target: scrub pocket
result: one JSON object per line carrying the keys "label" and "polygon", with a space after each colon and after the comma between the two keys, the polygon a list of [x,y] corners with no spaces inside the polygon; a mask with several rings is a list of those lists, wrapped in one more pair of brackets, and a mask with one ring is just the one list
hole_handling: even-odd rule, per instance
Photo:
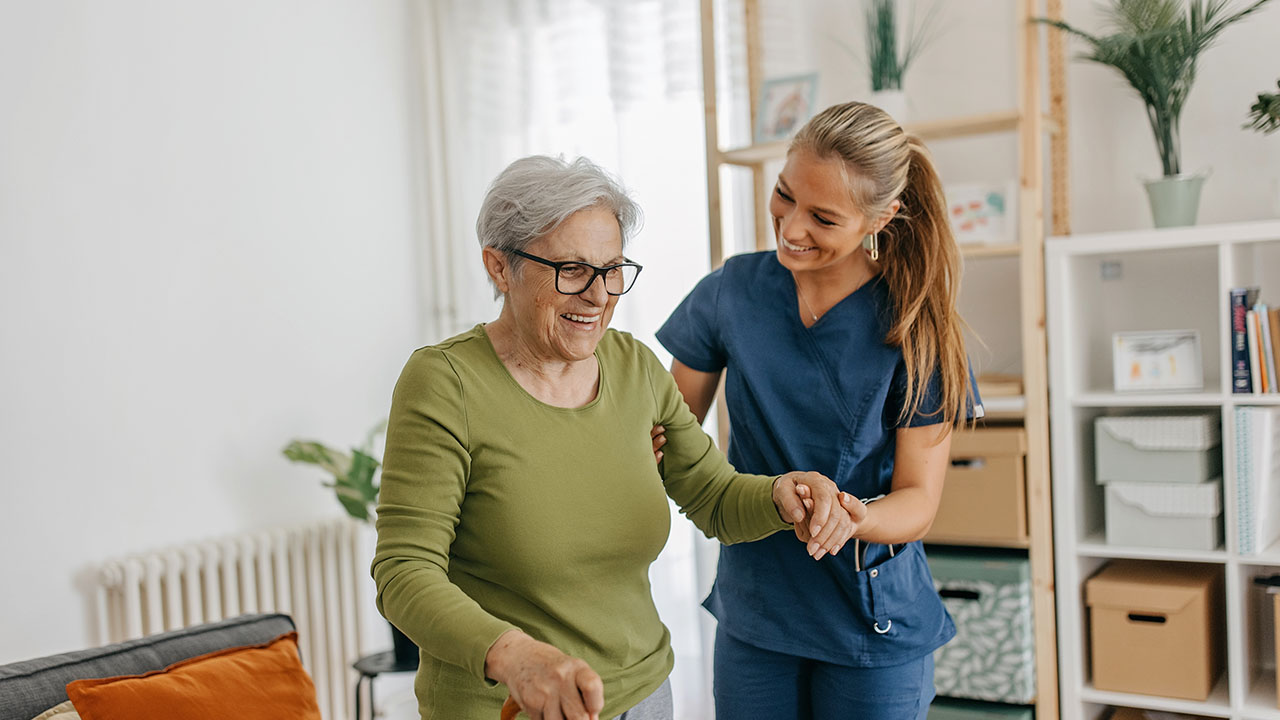
{"label": "scrub pocket", "polygon": [[921,544],[914,542],[891,548],[877,544],[868,545],[859,569],[853,573],[852,584],[848,589],[855,600],[855,610],[860,616],[856,620],[864,625],[862,654],[865,660],[895,660],[900,663],[903,658],[911,658],[931,652],[955,635],[954,626],[934,587]]}

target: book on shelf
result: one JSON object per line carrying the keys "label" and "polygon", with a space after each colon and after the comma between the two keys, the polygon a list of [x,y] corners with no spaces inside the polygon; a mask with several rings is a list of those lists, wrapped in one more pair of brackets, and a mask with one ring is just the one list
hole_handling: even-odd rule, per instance
{"label": "book on shelf", "polygon": [[1235,466],[1237,482],[1238,531],[1239,549],[1242,554],[1256,554],[1265,550],[1280,537],[1280,407],[1236,407]]}
{"label": "book on shelf", "polygon": [[1230,313],[1232,369],[1232,393],[1249,393],[1253,391],[1247,340],[1247,311],[1256,301],[1259,289],[1255,287],[1241,287],[1230,289]]}
{"label": "book on shelf", "polygon": [[1265,373],[1265,366],[1260,360],[1258,351],[1260,331],[1257,312],[1250,308],[1246,313],[1246,333],[1252,393],[1265,393],[1267,389],[1267,379]]}
{"label": "book on shelf", "polygon": [[1275,393],[1279,390],[1277,380],[1278,371],[1273,340],[1276,336],[1276,329],[1273,320],[1277,313],[1264,304],[1258,304],[1254,309],[1257,314],[1260,329],[1259,338],[1259,356],[1266,380],[1264,392]]}
{"label": "book on shelf", "polygon": [[1280,309],[1258,301],[1259,288],[1243,287],[1230,290],[1231,364],[1232,392],[1236,394],[1280,393]]}

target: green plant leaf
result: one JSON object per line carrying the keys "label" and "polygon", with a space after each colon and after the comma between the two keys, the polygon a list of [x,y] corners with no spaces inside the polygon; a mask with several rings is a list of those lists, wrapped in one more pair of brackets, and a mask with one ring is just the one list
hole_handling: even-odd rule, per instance
{"label": "green plant leaf", "polygon": [[366,522],[370,521],[373,509],[376,505],[379,488],[374,479],[380,466],[379,460],[371,454],[373,442],[386,425],[384,421],[373,428],[367,437],[364,448],[354,448],[350,455],[333,449],[319,442],[295,440],[284,448],[283,453],[291,461],[315,465],[332,474],[332,481],[321,481],[322,486],[332,488],[340,504],[351,517]]}
{"label": "green plant leaf", "polygon": [[332,449],[318,442],[295,440],[283,449],[283,454],[291,461],[316,465],[336,476],[341,476],[347,473],[351,465],[352,459],[344,453]]}
{"label": "green plant leaf", "polygon": [[1277,80],[1277,93],[1259,93],[1256,101],[1250,108],[1249,122],[1244,126],[1267,134],[1280,130],[1280,80]]}

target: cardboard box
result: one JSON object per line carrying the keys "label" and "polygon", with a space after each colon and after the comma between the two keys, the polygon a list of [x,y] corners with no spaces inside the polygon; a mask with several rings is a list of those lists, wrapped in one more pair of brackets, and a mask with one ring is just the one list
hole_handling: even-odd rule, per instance
{"label": "cardboard box", "polygon": [[1096,481],[1100,484],[1120,482],[1200,483],[1223,475],[1220,421],[1217,414],[1202,414],[1175,416],[1106,416],[1095,419]]}
{"label": "cardboard box", "polygon": [[1105,487],[1105,526],[1107,543],[1115,545],[1213,551],[1220,548],[1222,539],[1221,481],[1215,480],[1207,483],[1108,483]]}
{"label": "cardboard box", "polygon": [[970,431],[958,431],[952,441],[951,458],[937,514],[925,541],[935,543],[1025,546],[1028,541],[1025,474],[1026,432],[1022,427],[980,428]]}
{"label": "cardboard box", "polygon": [[1225,656],[1223,618],[1223,569],[1219,567],[1155,561],[1115,560],[1085,583],[1085,601],[1089,608],[1093,684],[1096,689],[1203,701],[1208,697],[1223,669]]}

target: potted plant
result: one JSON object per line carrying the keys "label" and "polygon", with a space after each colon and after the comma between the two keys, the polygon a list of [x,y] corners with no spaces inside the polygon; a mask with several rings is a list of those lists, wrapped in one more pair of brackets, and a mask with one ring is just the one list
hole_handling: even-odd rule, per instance
{"label": "potted plant", "polygon": [[870,102],[884,110],[900,123],[905,121],[907,110],[903,84],[906,72],[928,43],[938,5],[932,4],[919,23],[913,18],[909,21],[905,46],[900,48],[898,32],[898,0],[863,0],[865,21],[864,32],[866,45],[865,54],[872,93]]}
{"label": "potted plant", "polygon": [[[282,451],[286,458],[294,462],[313,465],[322,469],[333,479],[321,483],[333,490],[338,501],[350,517],[365,523],[372,523],[375,515],[379,486],[377,477],[381,464],[374,451],[375,441],[385,429],[385,421],[373,428],[366,437],[365,442],[347,453],[314,440],[293,440]],[[397,628],[390,624],[397,669],[408,669],[418,666],[418,648]]]}
{"label": "potted plant", "polygon": [[1122,75],[1144,103],[1162,165],[1163,177],[1146,183],[1156,228],[1194,224],[1205,173],[1184,174],[1181,155],[1179,124],[1183,108],[1196,76],[1198,62],[1202,54],[1215,43],[1226,28],[1257,11],[1271,0],[1255,0],[1238,9],[1231,8],[1232,0],[1167,0],[1114,0],[1105,10],[1110,33],[1096,36],[1059,20],[1043,18],[1039,20],[1085,41],[1090,47],[1080,58],[1110,67]]}
{"label": "potted plant", "polygon": [[1280,130],[1280,79],[1277,83],[1277,92],[1271,93],[1259,93],[1256,102],[1251,106],[1249,116],[1250,121],[1245,127],[1268,134]]}

